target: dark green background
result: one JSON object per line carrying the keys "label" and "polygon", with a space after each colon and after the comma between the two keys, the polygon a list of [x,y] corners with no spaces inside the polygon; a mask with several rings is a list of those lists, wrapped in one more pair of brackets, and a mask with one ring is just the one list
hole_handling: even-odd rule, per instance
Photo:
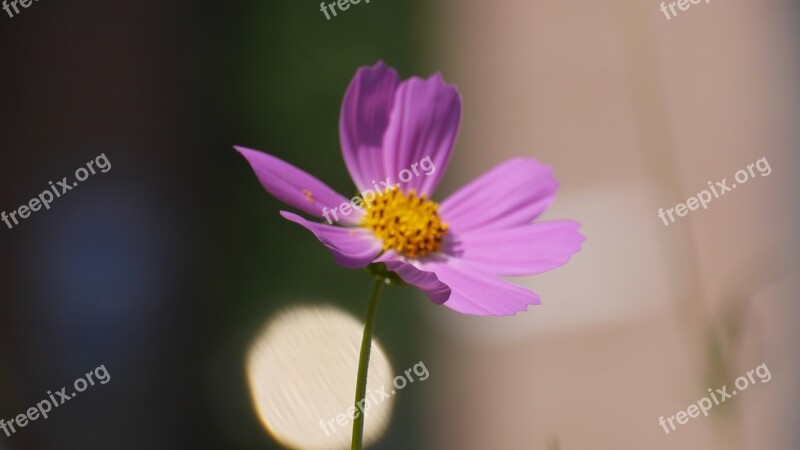
{"label": "dark green background", "polygon": [[[334,304],[362,318],[372,280],[365,273],[337,267],[330,254],[311,234],[277,215],[284,206],[264,192],[246,162],[230,146],[237,144],[263,150],[301,167],[346,195],[355,192],[340,155],[337,120],[342,96],[357,67],[381,60],[397,68],[403,78],[438,71],[425,44],[432,13],[423,2],[380,0],[355,5],[328,22],[314,1],[188,2],[54,2],[42,0],[15,17],[0,16],[0,126],[0,209],[12,210],[102,152],[113,164],[109,173],[93,177],[13,230],[0,229],[0,418],[11,418],[42,399],[47,390],[61,387],[102,363],[113,377],[109,384],[90,389],[45,421],[39,420],[9,438],[0,435],[0,449],[72,449],[277,448],[258,422],[250,404],[243,371],[244,353],[251,337],[272,313],[285,306],[307,302]],[[418,292],[406,288],[389,290],[381,303],[376,333],[397,370],[423,360],[435,378],[437,367],[426,360],[426,335],[421,310],[432,306]],[[431,389],[416,385],[397,400],[391,428],[376,449],[420,448],[431,426],[420,411]]]}

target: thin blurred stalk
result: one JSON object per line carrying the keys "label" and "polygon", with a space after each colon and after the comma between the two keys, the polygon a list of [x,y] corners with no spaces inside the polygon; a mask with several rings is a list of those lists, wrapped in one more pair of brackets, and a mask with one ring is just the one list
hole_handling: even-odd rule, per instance
{"label": "thin blurred stalk", "polygon": [[[673,139],[668,126],[669,121],[653,36],[647,26],[649,19],[643,8],[644,4],[635,0],[609,0],[616,18],[631,91],[635,118],[641,147],[648,150],[641,153],[645,172],[650,180],[659,187],[665,189],[670,197],[682,198]],[[665,254],[671,273],[670,278],[676,281],[673,296],[680,299],[677,303],[677,311],[686,332],[686,336],[698,337],[703,328],[696,326],[706,324],[708,316],[700,284],[698,258],[693,245],[694,240],[691,228],[670,230],[673,236],[682,231],[684,236],[674,239]]]}
{"label": "thin blurred stalk", "polygon": [[[609,0],[612,12],[616,18],[631,92],[635,118],[642,148],[647,149],[641,155],[648,178],[668,193],[673,198],[685,198],[680,188],[674,141],[668,126],[669,120],[653,35],[648,26],[651,22],[646,10],[646,4],[635,0]],[[698,256],[694,245],[695,239],[691,227],[685,227],[684,235],[673,239],[665,254],[674,288],[673,297],[678,299],[674,304],[685,347],[692,357],[697,343],[708,342],[708,330],[718,328],[716,322],[706,309],[706,302],[701,289]],[[731,411],[730,422],[714,427],[718,448],[728,450],[746,447],[740,428],[736,424],[736,411]],[[705,380],[709,370],[714,370],[705,363],[706,354],[702,354],[703,360],[695,370],[700,380]],[[706,349],[707,345],[698,347]],[[731,360],[725,365],[730,366]]]}

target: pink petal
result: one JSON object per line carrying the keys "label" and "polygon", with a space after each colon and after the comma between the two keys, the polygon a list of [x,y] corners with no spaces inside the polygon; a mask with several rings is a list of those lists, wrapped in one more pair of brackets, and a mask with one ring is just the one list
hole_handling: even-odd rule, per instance
{"label": "pink petal", "polygon": [[[242,147],[233,147],[247,160],[264,188],[271,194],[279,200],[302,211],[319,218],[324,216],[323,212],[327,213],[330,221],[335,221],[335,216],[325,211],[338,207],[344,203],[350,203],[347,199],[313,176],[278,158],[262,152]],[[343,224],[355,225],[359,223],[364,214],[363,209],[352,209],[350,215],[337,214]]]}
{"label": "pink petal", "polygon": [[540,303],[539,296],[527,289],[513,284],[495,276],[472,267],[467,263],[456,258],[448,257],[441,260],[430,261],[420,264],[423,270],[434,272],[440,280],[452,289],[451,297],[444,303],[446,307],[465,314],[501,316],[512,315],[527,309],[528,305],[535,305]]}
{"label": "pink petal", "polygon": [[383,160],[382,139],[387,126],[399,79],[396,71],[379,61],[374,67],[360,67],[350,84],[344,97],[340,115],[340,138],[343,155],[348,171],[360,192],[370,189],[372,181],[385,180]]}
{"label": "pink petal", "polygon": [[567,263],[572,255],[580,250],[581,244],[585,239],[579,232],[580,224],[567,220],[559,220],[534,223],[505,229],[478,230],[447,235],[450,240],[445,242],[446,252],[467,262],[476,269],[503,276],[518,276],[533,275],[553,269]]}
{"label": "pink petal", "polygon": [[[391,184],[399,183],[404,192],[414,188],[419,194],[429,194],[434,191],[448,162],[457,133],[461,115],[461,103],[459,95],[455,87],[444,83],[439,73],[426,80],[413,77],[401,83],[397,91],[387,130],[383,140],[385,174],[391,177]],[[418,163],[430,157],[430,163],[421,163],[431,168],[424,172]]]}
{"label": "pink petal", "polygon": [[304,227],[310,231],[325,245],[331,250],[337,263],[347,268],[359,268],[367,266],[382,251],[382,243],[368,230],[361,228],[340,227],[311,222],[293,213],[281,211],[283,217]]}
{"label": "pink petal", "polygon": [[529,158],[514,158],[500,164],[458,190],[441,203],[439,211],[441,215],[453,231],[464,232],[481,228],[492,229],[506,228],[529,223],[545,211],[554,199],[558,184],[552,176],[552,168]]}
{"label": "pink petal", "polygon": [[403,281],[420,289],[427,294],[431,301],[437,304],[442,304],[451,296],[451,289],[446,285],[440,281],[434,273],[421,270],[411,262],[405,260],[398,256],[396,252],[389,250],[373,262],[384,262],[389,270],[396,273]]}

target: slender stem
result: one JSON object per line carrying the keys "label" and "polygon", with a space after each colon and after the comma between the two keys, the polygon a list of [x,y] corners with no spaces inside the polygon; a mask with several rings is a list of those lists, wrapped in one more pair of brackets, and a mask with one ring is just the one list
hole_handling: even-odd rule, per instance
{"label": "slender stem", "polygon": [[[378,301],[383,287],[385,283],[384,279],[378,277],[373,288],[366,316],[360,353],[354,404],[356,411],[360,411],[359,403],[363,401],[365,397],[372,338],[377,310]],[[361,450],[363,441],[364,414],[360,413],[354,418],[353,423],[351,450]]]}

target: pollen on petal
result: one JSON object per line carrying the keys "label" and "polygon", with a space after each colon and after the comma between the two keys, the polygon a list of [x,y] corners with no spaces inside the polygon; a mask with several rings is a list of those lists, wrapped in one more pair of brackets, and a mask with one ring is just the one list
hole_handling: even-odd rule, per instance
{"label": "pollen on petal", "polygon": [[311,203],[314,203],[315,201],[313,197],[313,195],[311,191],[307,189],[303,189],[302,192],[305,196],[307,201]]}

